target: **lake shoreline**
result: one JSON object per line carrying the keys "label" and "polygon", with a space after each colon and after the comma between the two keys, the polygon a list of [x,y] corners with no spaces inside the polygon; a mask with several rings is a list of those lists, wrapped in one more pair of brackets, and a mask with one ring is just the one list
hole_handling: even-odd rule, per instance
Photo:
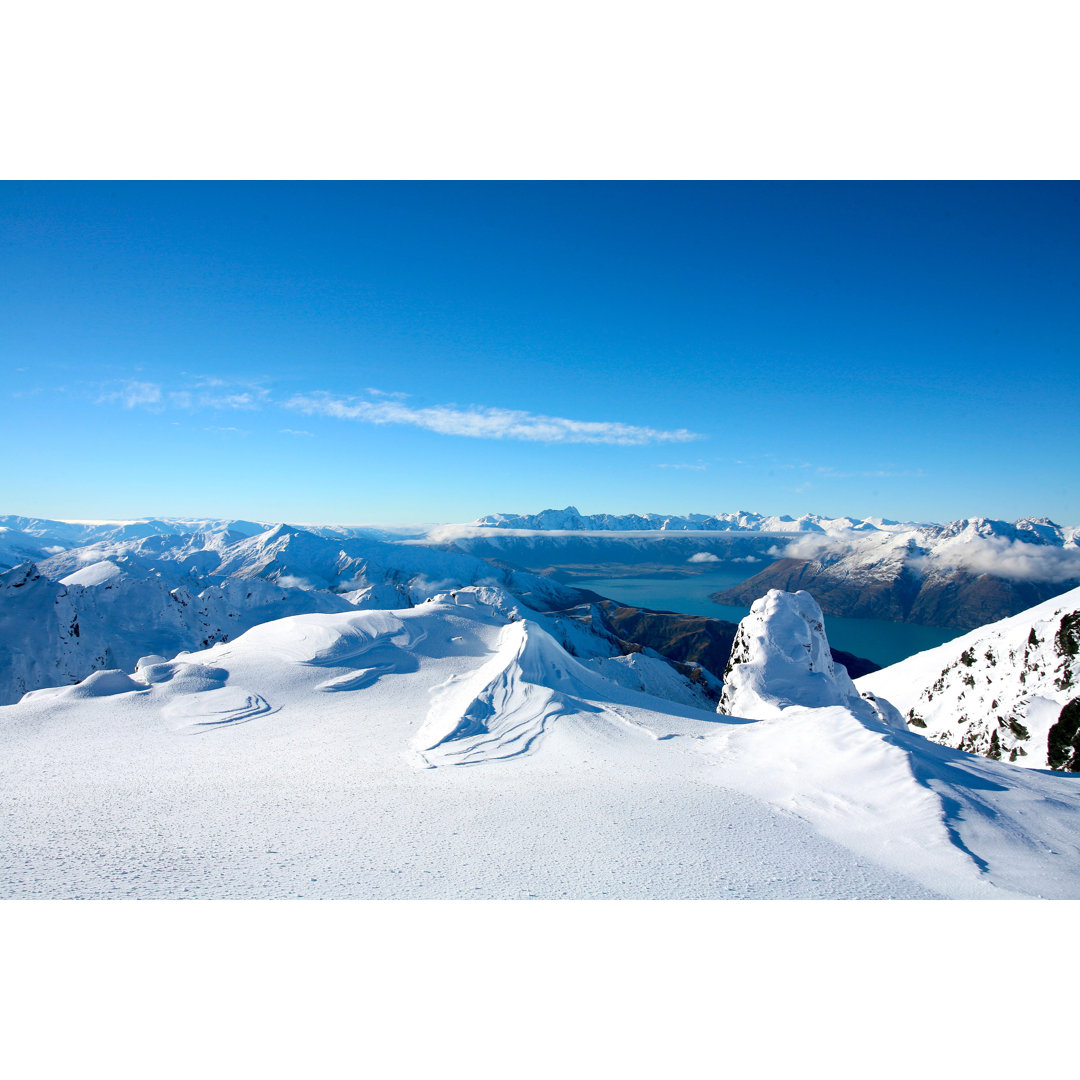
{"label": "lake shoreline", "polygon": [[[749,607],[722,605],[712,600],[711,596],[745,579],[745,570],[724,570],[690,574],[666,572],[649,576],[625,573],[609,577],[575,578],[568,584],[589,590],[621,604],[650,610],[701,616],[737,623],[749,612]],[[825,615],[825,629],[831,646],[886,667],[917,653],[936,647],[966,632],[960,629],[925,626],[918,624]]]}

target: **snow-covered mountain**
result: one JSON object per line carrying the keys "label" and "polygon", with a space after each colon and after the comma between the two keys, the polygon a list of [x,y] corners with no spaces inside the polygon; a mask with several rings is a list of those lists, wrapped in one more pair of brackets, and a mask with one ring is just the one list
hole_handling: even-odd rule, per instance
{"label": "snow-covered mountain", "polygon": [[237,635],[260,622],[292,614],[353,610],[347,599],[329,592],[281,588],[268,581],[217,581],[145,572],[126,559],[96,561],[59,579],[51,579],[31,563],[0,574],[0,704],[16,701],[29,690],[75,683],[97,670],[119,667],[131,669],[139,656],[152,652],[171,656],[185,650],[196,650]]}
{"label": "snow-covered mountain", "polygon": [[600,566],[606,563],[689,562],[696,557],[707,566],[746,569],[747,580],[716,594],[717,603],[746,606],[772,589],[811,592],[826,614],[900,621],[960,629],[971,628],[1011,615],[1080,585],[1080,531],[1038,517],[1009,522],[983,518],[962,519],[945,524],[901,523],[877,518],[771,517],[746,512],[673,518],[657,515],[583,516],[572,507],[531,516],[491,515],[473,524],[436,529],[427,538],[482,557],[538,569],[546,558],[552,565]]}
{"label": "snow-covered mountain", "polygon": [[787,515],[764,515],[744,510],[713,514],[663,515],[654,513],[619,515],[603,514],[583,515],[572,505],[560,510],[548,509],[532,515],[512,514],[488,514],[457,528],[539,531],[706,531],[822,534],[843,537],[852,532],[882,532],[905,533],[920,531],[931,537],[967,539],[971,535],[1053,546],[1080,544],[1080,528],[1062,528],[1046,518],[1023,518],[1012,523],[988,518],[959,519],[946,524],[903,522],[874,517],[860,519],[847,516],[832,518],[810,513],[795,517]]}
{"label": "snow-covered mountain", "polygon": [[29,561],[46,558],[62,550],[65,545],[50,543],[42,538],[12,527],[0,526],[0,571]]}
{"label": "snow-covered mountain", "polygon": [[[6,529],[30,536],[49,554],[102,541],[120,541],[143,538],[155,535],[176,536],[190,536],[228,532],[241,536],[249,536],[264,531],[269,525],[236,519],[205,519],[153,518],[107,521],[67,521],[11,515],[0,516],[0,560],[4,558],[2,538]],[[8,563],[0,562],[0,569],[7,569],[24,559]]]}
{"label": "snow-covered mountain", "polygon": [[1080,543],[1075,529],[1065,529],[1043,519],[1009,523],[979,518],[956,521],[943,526],[894,527],[887,530],[865,530],[854,536],[834,535],[817,543],[807,538],[776,549],[780,559],[740,585],[718,594],[717,599],[726,603],[746,603],[771,588],[810,590],[827,613],[908,621],[929,625],[971,628],[1020,611],[1080,584]]}
{"label": "snow-covered mountain", "polygon": [[42,556],[0,574],[0,703],[16,701],[28,690],[76,682],[98,669],[119,666],[129,669],[143,652],[170,655],[228,640],[261,622],[293,614],[342,612],[356,608],[394,608],[412,605],[447,587],[486,584],[507,587],[523,603],[549,610],[581,603],[581,593],[549,580],[495,568],[471,556],[356,537],[322,536],[284,524],[250,534],[253,522],[187,522],[179,534],[163,531],[171,523],[158,521],[81,525],[21,519],[21,534],[42,541]]}
{"label": "snow-covered mountain", "polygon": [[472,527],[527,530],[594,531],[633,531],[650,530],[673,531],[747,531],[776,533],[801,532],[822,533],[851,529],[887,527],[893,523],[875,519],[860,521],[851,518],[827,519],[810,513],[795,519],[789,516],[766,516],[746,511],[708,515],[700,514],[678,515],[643,514],[615,515],[605,514],[583,515],[572,505],[561,510],[549,509],[533,515],[507,514],[486,515],[471,523]]}
{"label": "snow-covered mountain", "polygon": [[1080,770],[1080,589],[1075,589],[1015,616],[978,629],[952,641],[858,680],[859,689],[888,697],[903,713],[909,725],[941,744],[1030,767]]}
{"label": "snow-covered mountain", "polygon": [[[642,657],[576,656],[517,598],[492,585],[438,592],[414,607],[300,615],[262,623],[232,640],[173,658],[148,653],[126,669],[97,671],[77,685],[43,689],[0,709],[1,896],[10,897],[908,897],[1080,897],[1080,790],[1072,777],[1018,769],[937,745],[909,731],[886,703],[855,696],[829,663],[825,632],[809,598],[773,596],[740,632],[744,674],[784,671],[780,695],[753,678],[741,679],[736,700],[763,716],[731,716],[638,688]],[[839,693],[822,696],[821,673]]]}

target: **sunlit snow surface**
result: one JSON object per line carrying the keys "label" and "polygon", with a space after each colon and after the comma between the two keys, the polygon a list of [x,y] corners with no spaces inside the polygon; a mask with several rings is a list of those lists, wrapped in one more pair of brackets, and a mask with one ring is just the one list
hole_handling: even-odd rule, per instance
{"label": "sunlit snow surface", "polygon": [[602,677],[612,664],[574,659],[536,623],[509,617],[466,590],[408,610],[302,615],[262,624],[227,644],[171,660],[148,655],[133,673],[99,672],[75,686],[40,691],[0,710],[4,752],[0,772],[0,889],[5,897],[699,898],[1080,896],[1080,779],[1019,769],[946,750],[897,728],[872,707],[786,708],[773,719],[749,721],[671,703]]}

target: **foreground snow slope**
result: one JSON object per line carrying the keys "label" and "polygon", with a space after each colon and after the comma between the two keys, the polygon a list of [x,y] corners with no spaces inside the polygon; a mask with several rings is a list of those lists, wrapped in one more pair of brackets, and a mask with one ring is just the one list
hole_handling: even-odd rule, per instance
{"label": "foreground snow slope", "polygon": [[303,615],[261,624],[232,641],[171,660],[146,655],[133,671],[98,671],[78,685],[41,690],[0,711],[5,753],[0,760],[0,888],[6,897],[903,897],[1080,896],[1080,795],[1074,777],[1040,774],[966,756],[905,732],[888,706],[855,699],[846,705],[806,708],[793,681],[771,721],[729,717],[656,698],[604,677],[615,658],[575,659],[537,623],[508,610],[495,590],[465,589],[410,609]]}

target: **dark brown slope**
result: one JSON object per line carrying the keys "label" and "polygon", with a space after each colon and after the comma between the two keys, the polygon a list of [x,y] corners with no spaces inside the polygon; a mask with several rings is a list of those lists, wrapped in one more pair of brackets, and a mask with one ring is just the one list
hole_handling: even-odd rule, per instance
{"label": "dark brown slope", "polygon": [[[622,606],[610,600],[605,600],[597,605],[603,612],[606,625],[618,638],[650,648],[673,661],[698,663],[719,678],[723,676],[737,628],[735,623],[702,616],[689,615]],[[834,649],[832,653],[834,660],[844,665],[853,679],[877,670],[879,666],[868,660]]]}
{"label": "dark brown slope", "polygon": [[1076,581],[1054,583],[1008,580],[986,574],[974,575],[959,570],[946,573],[937,571],[922,580],[909,570],[892,566],[862,569],[857,576],[844,566],[815,560],[784,559],[772,564],[741,584],[712,595],[711,599],[720,604],[747,606],[771,589],[794,591],[804,589],[812,594],[825,614],[856,618],[871,618],[966,630],[1011,616],[1078,586]]}

